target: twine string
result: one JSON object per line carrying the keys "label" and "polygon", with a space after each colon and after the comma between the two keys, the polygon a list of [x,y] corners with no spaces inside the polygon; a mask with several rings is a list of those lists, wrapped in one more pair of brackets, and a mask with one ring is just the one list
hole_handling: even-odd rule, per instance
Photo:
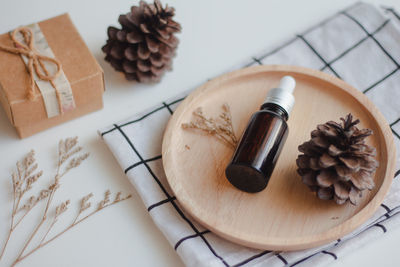
{"label": "twine string", "polygon": [[[30,75],[30,86],[28,89],[27,96],[29,100],[33,100],[36,98],[34,72],[38,78],[44,81],[49,81],[56,90],[57,99],[60,105],[60,98],[58,90],[57,90],[53,81],[61,72],[61,63],[57,59],[48,57],[41,54],[34,46],[34,37],[33,33],[31,29],[26,27],[20,27],[11,32],[11,38],[14,43],[15,47],[7,47],[0,44],[0,50],[7,52],[26,56],[28,59],[27,68]],[[57,71],[53,74],[50,74],[45,65],[44,62],[52,63],[57,67]],[[21,33],[23,37],[24,43],[17,40],[16,33]]]}

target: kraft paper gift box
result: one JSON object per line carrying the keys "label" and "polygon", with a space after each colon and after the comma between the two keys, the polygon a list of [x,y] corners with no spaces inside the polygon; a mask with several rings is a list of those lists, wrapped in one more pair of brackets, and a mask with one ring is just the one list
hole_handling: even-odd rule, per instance
{"label": "kraft paper gift box", "polygon": [[[45,56],[56,59],[61,67],[61,74],[51,81],[41,80],[33,67],[30,71],[28,60],[33,55],[28,51],[23,58],[20,53],[14,53],[0,48],[0,101],[10,121],[15,127],[20,138],[27,137],[46,129],[102,108],[103,104],[102,97],[105,88],[104,83],[103,71],[74,26],[68,14],[64,14],[29,26],[32,30],[34,38],[34,50],[42,55],[39,66],[39,72],[50,75],[57,73],[57,65],[51,62],[46,62]],[[25,38],[22,31],[13,40],[11,32],[0,35],[0,47],[22,49],[14,40],[19,40],[29,48],[29,39]],[[29,99],[28,96],[30,88],[34,88],[35,99]],[[34,72],[35,84],[31,79],[31,72]]]}

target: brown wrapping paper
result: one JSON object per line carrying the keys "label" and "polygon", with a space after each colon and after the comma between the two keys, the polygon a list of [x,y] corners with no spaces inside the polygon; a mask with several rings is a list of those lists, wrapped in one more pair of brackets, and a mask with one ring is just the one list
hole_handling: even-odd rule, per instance
{"label": "brown wrapping paper", "polygon": [[[30,82],[29,74],[25,65],[20,55],[8,53],[0,50],[0,102],[7,114],[12,124],[15,126],[20,137],[23,138],[64,122],[102,108],[103,104],[102,99],[102,95],[104,91],[104,84],[103,71],[89,50],[73,24],[68,14],[64,14],[38,23],[46,39],[56,58],[61,62],[62,68],[71,86],[75,100],[76,108],[73,110],[53,118],[48,118],[42,97],[38,97],[33,101],[28,100],[26,95]],[[12,46],[14,45],[8,33],[0,35],[0,44],[4,46]],[[41,94],[36,87],[36,93]]]}

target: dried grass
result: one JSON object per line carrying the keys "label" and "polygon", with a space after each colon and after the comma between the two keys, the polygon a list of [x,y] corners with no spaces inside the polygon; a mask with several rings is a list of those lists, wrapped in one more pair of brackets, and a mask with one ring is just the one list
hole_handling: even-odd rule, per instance
{"label": "dried grass", "polygon": [[218,118],[208,118],[205,116],[201,107],[196,108],[193,113],[195,120],[188,123],[184,123],[181,125],[183,129],[196,129],[206,133],[207,134],[214,136],[219,140],[234,149],[238,143],[238,139],[235,135],[232,123],[232,119],[229,105],[225,103],[222,106],[222,112]]}
{"label": "dried grass", "polygon": [[[6,240],[0,252],[0,263],[2,259],[12,234],[25,217],[30,211],[36,207],[39,202],[46,201],[46,205],[40,221],[32,233],[26,240],[24,245],[12,265],[13,266],[60,236],[64,233],[103,209],[125,200],[131,197],[131,194],[123,197],[121,192],[116,193],[113,201],[110,201],[112,194],[110,190],[106,191],[103,199],[97,203],[96,208],[89,212],[88,211],[93,206],[90,200],[93,196],[93,192],[81,198],[79,210],[74,219],[69,225],[59,232],[48,239],[49,234],[61,216],[68,211],[71,201],[67,200],[54,207],[52,204],[55,193],[61,186],[60,182],[62,177],[72,170],[78,167],[89,157],[89,153],[80,153],[84,149],[78,145],[78,137],[64,139],[60,141],[58,147],[58,159],[57,170],[52,182],[47,188],[41,189],[37,195],[26,196],[43,174],[43,171],[38,170],[38,165],[35,158],[35,153],[32,149],[21,161],[16,162],[16,171],[11,176],[13,188],[13,202],[11,214],[11,221]],[[33,245],[31,249],[27,251],[28,247],[34,238],[39,235],[38,231],[43,226],[44,222],[50,220],[50,225],[41,238],[39,243]],[[54,209],[53,215],[48,211]]]}

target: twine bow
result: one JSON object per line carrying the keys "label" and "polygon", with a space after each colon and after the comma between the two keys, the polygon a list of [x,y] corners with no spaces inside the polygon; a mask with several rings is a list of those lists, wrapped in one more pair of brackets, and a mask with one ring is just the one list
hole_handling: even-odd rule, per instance
{"label": "twine bow", "polygon": [[[34,46],[34,38],[33,33],[31,29],[26,27],[21,27],[14,30],[11,34],[11,38],[15,45],[15,47],[7,47],[0,45],[0,50],[2,50],[10,53],[23,55],[28,58],[27,68],[30,75],[31,85],[28,90],[27,95],[29,100],[34,100],[36,97],[35,91],[35,87],[34,72],[38,77],[38,78],[45,81],[49,81],[54,87],[53,80],[60,74],[61,70],[61,66],[60,62],[56,59],[52,58],[42,55],[38,52]],[[56,65],[57,69],[56,73],[50,75],[44,64],[46,61]],[[23,43],[17,40],[16,35],[17,33],[21,33],[25,42]]]}

